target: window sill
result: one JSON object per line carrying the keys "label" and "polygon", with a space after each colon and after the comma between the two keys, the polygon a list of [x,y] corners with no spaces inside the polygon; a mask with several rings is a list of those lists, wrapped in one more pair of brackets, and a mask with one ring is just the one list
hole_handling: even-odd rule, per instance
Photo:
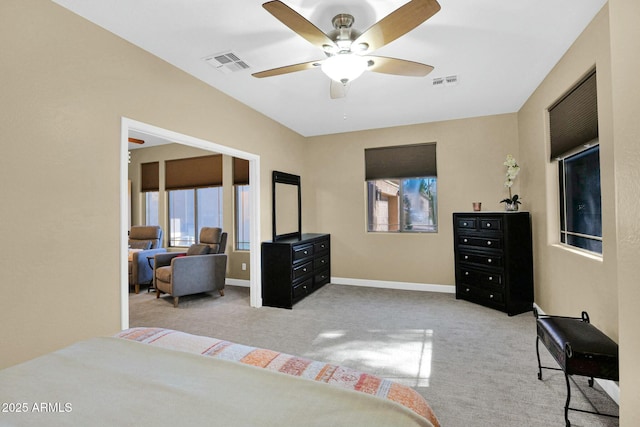
{"label": "window sill", "polygon": [[592,260],[602,262],[604,257],[600,254],[584,250],[568,245],[560,243],[555,243],[550,246],[557,248],[561,250],[570,252],[577,255],[585,257]]}

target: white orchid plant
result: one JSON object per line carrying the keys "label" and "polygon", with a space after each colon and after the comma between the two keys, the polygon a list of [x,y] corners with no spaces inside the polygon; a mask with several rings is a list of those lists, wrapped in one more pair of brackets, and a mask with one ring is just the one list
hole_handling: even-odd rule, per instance
{"label": "white orchid plant", "polygon": [[509,194],[509,198],[502,199],[500,203],[515,204],[521,204],[518,194],[512,196],[512,192],[511,188],[520,170],[520,167],[517,163],[515,159],[510,153],[503,164],[507,167],[505,178],[504,186],[508,188]]}

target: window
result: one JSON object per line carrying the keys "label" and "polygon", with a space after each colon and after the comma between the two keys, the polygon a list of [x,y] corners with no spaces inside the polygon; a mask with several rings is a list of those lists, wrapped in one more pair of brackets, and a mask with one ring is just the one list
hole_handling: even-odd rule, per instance
{"label": "window", "polygon": [[208,188],[203,188],[179,190],[173,190],[168,192],[169,198],[169,246],[189,246],[197,241],[199,230],[203,227],[222,227],[222,187],[210,187]]}
{"label": "window", "polygon": [[602,227],[599,146],[597,145],[578,153],[559,160],[560,194],[560,222],[561,242],[573,246],[602,254]]}
{"label": "window", "polygon": [[236,237],[236,250],[250,250],[250,226],[249,203],[249,185],[236,185],[235,188]]}
{"label": "window", "polygon": [[211,155],[207,156],[165,161],[165,188],[168,192],[169,214],[169,246],[188,246],[196,242],[199,236],[199,230],[203,227],[222,227],[222,155]]}
{"label": "window", "polygon": [[234,157],[233,162],[234,205],[235,209],[235,249],[247,251],[250,250],[250,216],[249,193],[249,161]]}
{"label": "window", "polygon": [[146,202],[145,223],[147,225],[159,225],[159,191],[153,191],[151,192],[145,192],[145,198]]}
{"label": "window", "polygon": [[368,231],[417,232],[437,232],[436,207],[436,177],[422,177],[421,178],[393,179],[368,181]]}
{"label": "window", "polygon": [[159,207],[158,203],[159,197],[159,162],[141,163],[141,191],[145,193],[145,225],[159,225]]}
{"label": "window", "polygon": [[367,191],[367,231],[372,232],[437,232],[437,193],[436,148],[435,143],[365,149],[365,167]]}
{"label": "window", "polygon": [[592,70],[571,89],[549,108],[549,115],[551,151],[551,161],[558,160],[559,182],[559,197],[560,243],[602,254],[602,226],[600,170],[598,135],[598,120],[596,71]]}

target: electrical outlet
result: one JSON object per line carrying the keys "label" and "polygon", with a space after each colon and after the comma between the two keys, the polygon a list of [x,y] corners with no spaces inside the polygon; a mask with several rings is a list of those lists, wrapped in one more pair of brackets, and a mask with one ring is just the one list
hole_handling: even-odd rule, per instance
{"label": "electrical outlet", "polygon": [[246,263],[242,263],[242,265],[241,266],[243,271],[246,271],[247,269],[247,265]]}

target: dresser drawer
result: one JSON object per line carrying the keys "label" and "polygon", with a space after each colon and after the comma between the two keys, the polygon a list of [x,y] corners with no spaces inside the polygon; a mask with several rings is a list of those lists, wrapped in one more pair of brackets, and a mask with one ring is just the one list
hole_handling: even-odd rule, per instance
{"label": "dresser drawer", "polygon": [[323,270],[315,275],[315,276],[314,286],[317,286],[329,283],[330,279],[330,277],[329,270]]}
{"label": "dresser drawer", "polygon": [[461,252],[458,256],[458,260],[462,263],[470,263],[493,267],[503,267],[503,260],[502,256],[498,255],[488,254],[475,254],[471,253]]}
{"label": "dresser drawer", "polygon": [[500,249],[502,246],[501,240],[498,238],[488,238],[465,236],[458,236],[458,244],[462,245],[485,248]]}
{"label": "dresser drawer", "polygon": [[503,294],[499,292],[494,292],[494,291],[466,285],[462,285],[459,290],[462,297],[470,299],[480,299],[497,303],[503,303]]}
{"label": "dresser drawer", "polygon": [[313,287],[313,281],[310,277],[309,279],[303,281],[293,286],[292,291],[293,300],[303,297],[309,293]]}
{"label": "dresser drawer", "polygon": [[479,219],[479,223],[480,227],[479,228],[484,231],[485,230],[491,230],[498,231],[502,230],[502,223],[501,219],[497,218],[486,219],[482,218],[483,219]]}
{"label": "dresser drawer", "polygon": [[297,261],[307,258],[313,255],[314,251],[314,246],[315,245],[311,244],[310,245],[298,246],[294,247],[293,250],[293,258],[294,262]]}
{"label": "dresser drawer", "polygon": [[502,275],[498,273],[485,272],[472,269],[462,268],[460,271],[460,280],[467,284],[471,284],[472,285],[476,284],[481,285],[486,285],[500,289],[502,288]]}
{"label": "dresser drawer", "polygon": [[456,226],[461,229],[476,229],[476,223],[477,219],[475,218],[458,218]]}
{"label": "dresser drawer", "polygon": [[313,271],[313,262],[307,262],[303,264],[293,268],[293,280],[295,280],[303,277],[312,273]]}
{"label": "dresser drawer", "polygon": [[328,240],[324,240],[320,242],[314,244],[314,249],[315,253],[319,253],[323,251],[325,251],[329,249],[329,242]]}
{"label": "dresser drawer", "polygon": [[329,255],[327,255],[314,259],[314,269],[317,270],[325,267],[329,265],[330,259]]}

